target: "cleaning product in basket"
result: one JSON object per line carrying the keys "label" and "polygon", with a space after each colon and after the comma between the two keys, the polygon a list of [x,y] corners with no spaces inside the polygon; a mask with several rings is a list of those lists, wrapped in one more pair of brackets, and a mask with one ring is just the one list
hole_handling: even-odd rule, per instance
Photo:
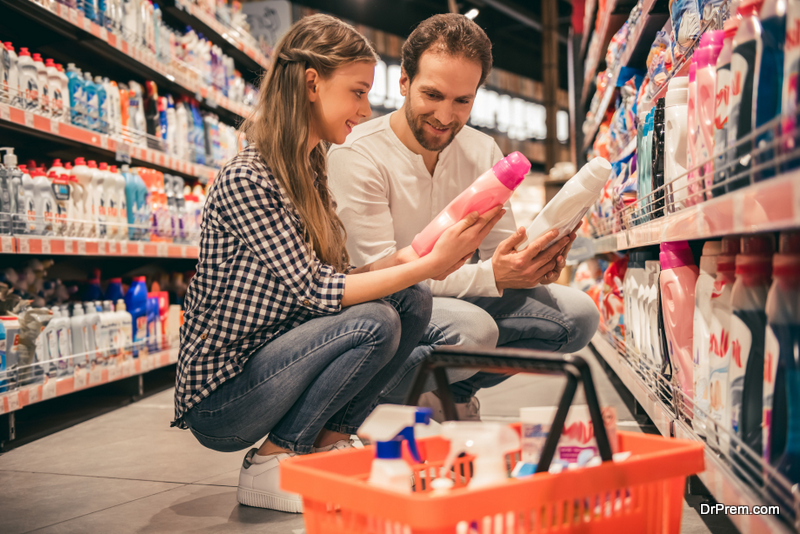
{"label": "cleaning product in basket", "polygon": [[499,205],[505,204],[530,170],[531,165],[527,158],[518,152],[514,152],[501,160],[475,180],[472,184],[445,207],[412,241],[412,248],[421,256],[427,255],[433,248],[436,242],[445,230],[462,219],[471,212],[476,211],[482,214]]}
{"label": "cleaning product in basket", "polygon": [[[779,115],[781,110],[781,94],[783,83],[784,47],[786,36],[786,16],[787,0],[765,0],[760,15],[762,50],[760,69],[754,84],[755,103],[754,114],[754,128],[759,128]],[[755,147],[765,151],[756,156],[756,164],[772,162],[775,154],[774,150],[763,150],[774,142],[776,128],[769,128],[755,138]],[[774,176],[777,172],[773,165],[757,172],[754,177],[756,181]]]}
{"label": "cleaning product in basket", "polygon": [[694,405],[696,409],[693,414],[693,428],[701,436],[705,436],[705,415],[709,413],[709,355],[711,312],[711,295],[713,291],[717,268],[717,258],[721,251],[721,241],[709,241],[704,244],[699,267],[699,274],[695,288],[695,308],[694,312],[692,345],[693,363]]}
{"label": "cleaning product in basket", "polygon": [[[733,432],[758,455],[762,455],[762,416],[766,319],[766,303],[770,282],[773,247],[771,238],[764,236],[742,237],[740,254],[736,258],[736,277],[731,294],[731,304],[733,315],[731,319],[731,360],[728,378],[728,390],[731,407],[730,425]],[[746,472],[750,471],[737,447],[732,450],[734,461],[739,460]]]}
{"label": "cleaning product in basket", "polygon": [[448,455],[440,472],[447,477],[456,459],[463,453],[474,456],[472,463],[472,476],[467,487],[471,489],[476,489],[503,483],[508,479],[508,472],[506,466],[506,455],[515,452],[520,449],[520,439],[517,432],[504,423],[447,421],[442,424],[442,437],[450,441],[450,449]]}
{"label": "cleaning product in basket", "polygon": [[544,208],[527,228],[526,239],[523,243],[517,246],[517,250],[522,250],[532,241],[555,228],[559,230],[558,236],[547,244],[548,247],[574,230],[591,206],[597,202],[613,169],[607,160],[598,157],[593,159],[566,183],[556,195]]}
{"label": "cleaning product in basket", "polygon": [[[800,391],[797,387],[800,370],[800,232],[787,232],[780,235],[779,253],[773,256],[773,282],[768,294],[766,305],[767,323],[765,345],[763,400],[763,433],[762,437],[764,461],[776,467],[781,461],[783,469],[778,469],[794,483],[800,482],[800,461],[797,430],[800,405],[798,398]],[[790,432],[793,441],[789,441],[786,436]]]}
{"label": "cleaning product in basket", "polygon": [[673,368],[673,379],[688,398],[693,399],[693,373],[692,342],[693,316],[695,301],[694,291],[699,273],[687,241],[661,243],[660,257],[661,269],[660,284],[665,333],[670,358]]}
{"label": "cleaning product in basket", "polygon": [[701,37],[700,48],[695,54],[697,58],[697,71],[696,75],[697,91],[697,112],[698,124],[697,147],[697,164],[701,164],[699,189],[704,190],[704,195],[700,195],[699,201],[704,197],[711,198],[711,187],[713,183],[713,172],[714,166],[712,158],[714,151],[714,127],[716,84],[716,64],[722,49],[725,33],[721,30],[707,32]]}
{"label": "cleaning product in basket", "polygon": [[724,183],[729,179],[730,171],[728,153],[728,139],[727,130],[729,123],[729,118],[731,98],[731,65],[733,46],[733,39],[736,34],[740,20],[738,16],[733,16],[725,22],[724,27],[725,35],[722,48],[717,61],[716,70],[716,83],[715,114],[714,123],[715,127],[714,140],[714,169],[713,184],[722,184],[712,190],[712,195],[716,197],[725,193]]}
{"label": "cleaning product in basket", "polygon": [[[732,44],[730,108],[727,135],[728,146],[731,147],[751,133],[754,126],[753,106],[757,91],[763,46],[761,34],[762,30],[759,19],[759,13],[764,0],[744,0],[739,7],[738,14],[742,18]],[[746,141],[731,149],[728,162],[735,163],[730,169],[731,177],[738,176],[726,185],[726,191],[736,190],[749,184],[751,178],[747,175],[739,177],[741,173],[747,172],[751,166],[752,141]]]}
{"label": "cleaning product in basket", "polygon": [[411,493],[411,482],[412,470],[402,457],[402,442],[406,439],[411,455],[417,463],[422,463],[414,436],[414,425],[419,424],[429,425],[432,411],[428,408],[392,405],[379,405],[367,418],[356,433],[360,436],[370,440],[376,446],[376,456],[372,463],[368,484],[401,493]]}
{"label": "cleaning product in basket", "polygon": [[669,84],[665,102],[665,144],[664,181],[667,186],[668,202],[671,206],[671,211],[676,211],[684,208],[688,197],[687,158],[687,141],[688,135],[687,126],[689,77],[683,76],[673,78]]}

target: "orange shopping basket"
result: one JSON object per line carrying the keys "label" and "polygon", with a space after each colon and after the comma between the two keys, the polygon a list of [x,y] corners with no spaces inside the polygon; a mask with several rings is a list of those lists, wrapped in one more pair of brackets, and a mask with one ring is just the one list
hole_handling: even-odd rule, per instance
{"label": "orange shopping basket", "polygon": [[[625,462],[604,461],[601,465],[551,474],[547,472],[579,381],[583,383],[601,458],[610,460],[611,454],[588,365],[581,357],[514,350],[476,351],[454,348],[436,351],[424,364],[406,401],[416,401],[430,370],[434,373],[448,418],[456,418],[443,367],[462,366],[509,373],[522,372],[564,373],[568,381],[534,476],[512,479],[501,485],[476,489],[468,488],[471,469],[469,455],[459,459],[450,473],[440,473],[449,449],[449,441],[439,437],[420,439],[417,444],[424,463],[414,465],[414,492],[401,494],[366,484],[374,455],[373,447],[290,458],[281,464],[282,489],[303,495],[306,534],[501,534],[556,533],[680,533],[685,478],[704,469],[702,443],[627,432],[617,432],[619,450],[632,452]],[[446,475],[455,481],[454,489],[441,493],[432,493],[428,481]],[[507,456],[509,473],[517,461],[518,453]],[[404,443],[404,458],[413,461]]]}

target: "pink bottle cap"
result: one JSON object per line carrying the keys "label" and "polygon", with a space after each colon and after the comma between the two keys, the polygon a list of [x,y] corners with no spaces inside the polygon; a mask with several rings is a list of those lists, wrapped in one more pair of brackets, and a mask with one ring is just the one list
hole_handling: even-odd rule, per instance
{"label": "pink bottle cap", "polygon": [[660,246],[661,251],[659,257],[661,264],[661,269],[671,269],[686,266],[691,266],[695,265],[692,253],[687,241],[678,241],[676,242],[663,242]]}
{"label": "pink bottle cap", "polygon": [[689,76],[689,83],[694,83],[696,80],[696,72],[698,67],[697,60],[698,60],[697,56],[703,52],[703,50],[698,50],[693,56],[692,61],[690,65]]}
{"label": "pink bottle cap", "polygon": [[708,31],[702,35],[699,45],[700,48],[705,48],[722,47],[725,36],[724,30],[715,30],[713,31]]}
{"label": "pink bottle cap", "polygon": [[523,180],[526,174],[530,171],[531,163],[524,155],[517,151],[515,151],[499,161],[493,166],[492,171],[499,181],[510,190],[514,190]]}

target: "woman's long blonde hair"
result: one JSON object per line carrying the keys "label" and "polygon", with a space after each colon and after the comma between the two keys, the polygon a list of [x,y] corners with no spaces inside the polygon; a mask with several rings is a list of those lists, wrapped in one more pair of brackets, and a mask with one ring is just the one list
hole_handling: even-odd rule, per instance
{"label": "woman's long blonde hair", "polygon": [[317,14],[302,19],[293,25],[277,45],[274,51],[272,64],[261,83],[258,103],[253,113],[241,126],[249,143],[256,147],[294,206],[305,228],[305,237],[321,260],[343,273],[349,266],[349,258],[345,247],[346,235],[342,222],[336,214],[327,183],[326,159],[327,143],[320,143],[308,155],[308,139],[311,108],[306,89],[306,68],[314,68],[322,79],[330,76],[335,69],[356,61],[377,62],[379,58],[370,43],[350,25],[329,15]]}

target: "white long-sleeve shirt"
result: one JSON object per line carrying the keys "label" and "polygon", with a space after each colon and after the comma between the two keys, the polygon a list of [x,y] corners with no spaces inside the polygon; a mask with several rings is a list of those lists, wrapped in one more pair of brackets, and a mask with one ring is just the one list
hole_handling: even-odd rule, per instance
{"label": "white long-sleeve shirt", "polygon": [[[329,185],[337,205],[337,211],[347,231],[347,248],[353,265],[366,265],[409,245],[417,234],[453,199],[465,189],[478,177],[503,157],[501,150],[490,136],[466,126],[456,136],[452,143],[441,152],[432,177],[425,165],[422,156],[414,153],[403,144],[391,128],[389,114],[355,127],[343,145],[335,145],[329,150],[328,161]],[[479,249],[479,262],[465,265],[442,281],[428,281],[434,296],[464,297],[469,296],[501,296],[497,289],[491,261],[492,256],[499,243],[513,234],[517,228],[508,202],[506,213],[484,240]]]}

